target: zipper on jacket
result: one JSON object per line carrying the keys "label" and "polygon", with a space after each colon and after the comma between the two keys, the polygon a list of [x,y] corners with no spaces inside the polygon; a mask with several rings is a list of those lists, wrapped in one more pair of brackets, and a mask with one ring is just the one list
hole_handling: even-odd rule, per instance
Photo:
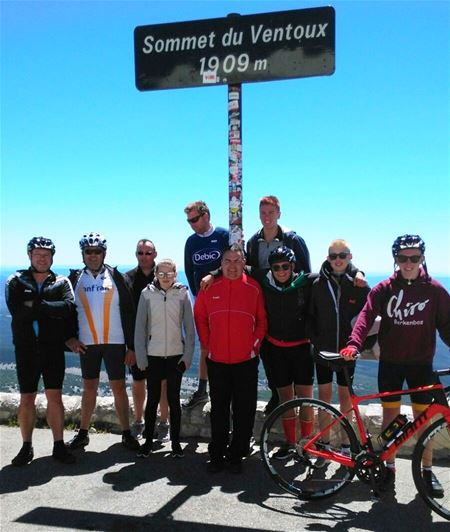
{"label": "zipper on jacket", "polygon": [[328,279],[327,282],[330,293],[334,302],[336,317],[336,352],[340,351],[339,350],[340,327],[339,312],[339,308],[341,293],[341,288],[340,284],[333,280],[337,287],[337,293],[335,293],[330,279]]}
{"label": "zipper on jacket", "polygon": [[165,355],[167,358],[167,303],[166,305],[167,299],[167,294],[168,293],[164,292],[164,315],[165,321],[164,319],[165,335]]}

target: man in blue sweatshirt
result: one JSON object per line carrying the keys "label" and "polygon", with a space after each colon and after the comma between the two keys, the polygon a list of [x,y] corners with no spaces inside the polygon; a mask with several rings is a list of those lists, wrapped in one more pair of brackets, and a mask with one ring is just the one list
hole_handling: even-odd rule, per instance
{"label": "man in blue sweatshirt", "polygon": [[[209,208],[204,201],[199,200],[188,204],[184,210],[187,216],[187,221],[194,233],[187,240],[185,246],[184,261],[185,271],[192,294],[197,296],[202,278],[210,272],[220,267],[223,251],[229,247],[229,232],[225,229],[211,225]],[[207,383],[206,352],[201,348],[199,368],[199,381],[198,390],[183,404],[183,408],[192,408],[196,405],[207,401]]]}

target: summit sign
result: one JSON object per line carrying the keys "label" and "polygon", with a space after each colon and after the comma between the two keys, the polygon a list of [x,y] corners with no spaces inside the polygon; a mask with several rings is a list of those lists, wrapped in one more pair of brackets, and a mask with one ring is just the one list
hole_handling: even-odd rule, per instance
{"label": "summit sign", "polygon": [[137,27],[134,32],[135,74],[136,87],[142,91],[148,90],[230,84],[327,75],[333,74],[335,67],[335,13],[332,6],[245,16],[231,15],[225,18],[210,19],[179,23],[172,23]]}

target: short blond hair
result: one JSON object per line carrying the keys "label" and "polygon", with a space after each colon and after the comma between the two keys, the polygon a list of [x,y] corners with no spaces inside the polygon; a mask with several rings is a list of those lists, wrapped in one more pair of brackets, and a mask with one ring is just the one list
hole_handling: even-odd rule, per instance
{"label": "short blond hair", "polygon": [[167,266],[173,270],[174,272],[178,271],[176,269],[176,263],[171,259],[163,259],[157,263],[156,268],[156,272],[160,270],[158,269],[162,266]]}
{"label": "short blond hair", "polygon": [[334,239],[330,244],[328,248],[328,254],[329,254],[332,248],[336,246],[336,247],[340,247],[345,248],[345,250],[349,253],[351,252],[349,244],[346,240],[342,239]]}

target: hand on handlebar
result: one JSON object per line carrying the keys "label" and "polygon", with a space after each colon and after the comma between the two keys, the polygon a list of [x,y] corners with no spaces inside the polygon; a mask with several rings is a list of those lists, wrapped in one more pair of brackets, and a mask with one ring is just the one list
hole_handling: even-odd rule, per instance
{"label": "hand on handlebar", "polygon": [[348,360],[353,360],[358,357],[357,356],[358,352],[356,348],[351,346],[341,349],[339,354],[345,359]]}

